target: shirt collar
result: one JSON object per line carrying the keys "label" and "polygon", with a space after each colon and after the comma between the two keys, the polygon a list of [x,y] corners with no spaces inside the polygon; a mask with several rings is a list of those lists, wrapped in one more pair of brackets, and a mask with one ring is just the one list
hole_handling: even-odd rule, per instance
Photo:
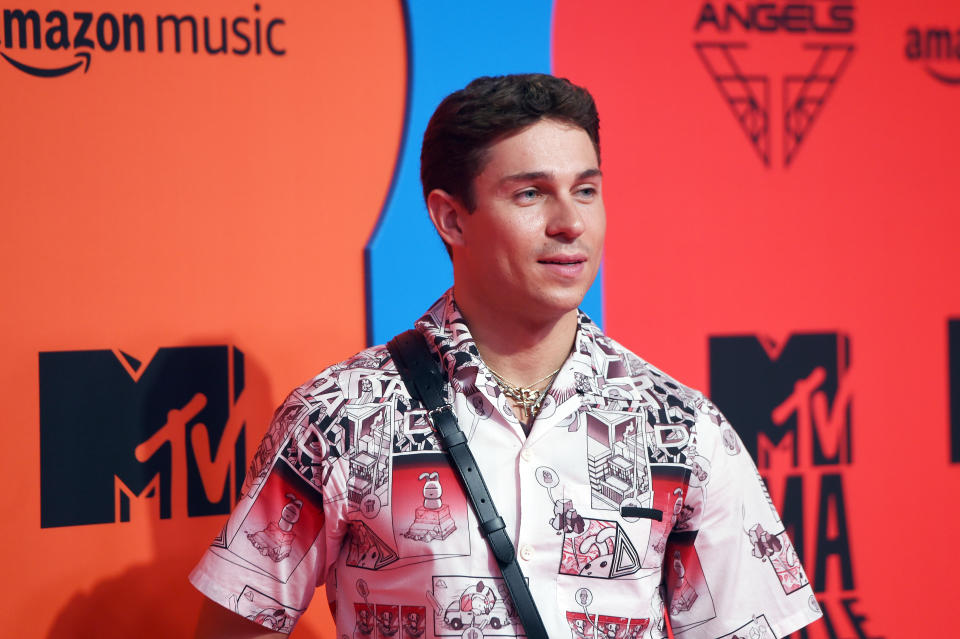
{"label": "shirt collar", "polygon": [[[456,302],[451,288],[446,291],[416,323],[416,327],[426,338],[435,355],[440,361],[454,389],[467,395],[476,392],[478,384],[494,384],[488,369],[481,359],[474,339]],[[578,311],[577,333],[573,350],[561,370],[550,391],[560,403],[571,394],[597,394],[597,379],[607,367],[611,356],[616,356],[599,327],[582,311]]]}

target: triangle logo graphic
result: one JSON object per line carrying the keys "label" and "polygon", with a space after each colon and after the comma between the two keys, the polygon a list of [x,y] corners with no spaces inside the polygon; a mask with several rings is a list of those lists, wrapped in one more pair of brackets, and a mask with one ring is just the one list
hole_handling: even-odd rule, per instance
{"label": "triangle logo graphic", "polygon": [[224,526],[214,540],[212,542],[210,546],[227,549],[226,530],[226,526]]}
{"label": "triangle logo graphic", "polygon": [[807,44],[804,48],[817,52],[816,58],[809,72],[803,75],[788,75],[783,78],[783,144],[784,164],[789,166],[795,156],[851,58],[855,47],[850,44],[837,45],[819,44]]}
{"label": "triangle logo graphic", "polygon": [[617,526],[617,533],[613,558],[613,565],[611,569],[611,578],[617,578],[637,572],[641,566],[638,553],[618,523]]}
{"label": "triangle logo graphic", "polygon": [[377,570],[397,560],[398,553],[385,543],[371,528],[361,521],[352,521],[346,563],[350,566],[373,570]]}
{"label": "triangle logo graphic", "polygon": [[700,42],[695,44],[696,51],[743,130],[765,165],[770,166],[770,137],[769,114],[770,94],[768,76],[760,74],[744,74],[736,56],[736,51],[747,48],[745,43],[714,43]]}

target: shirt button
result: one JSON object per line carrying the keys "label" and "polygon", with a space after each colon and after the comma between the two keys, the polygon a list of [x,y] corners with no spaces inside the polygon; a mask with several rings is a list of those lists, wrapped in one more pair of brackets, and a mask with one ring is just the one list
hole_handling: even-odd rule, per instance
{"label": "shirt button", "polygon": [[525,461],[529,462],[532,456],[532,455],[531,451],[527,448],[523,448],[520,453],[521,458]]}
{"label": "shirt button", "polygon": [[521,558],[526,561],[530,561],[534,553],[533,547],[528,544],[521,544],[519,553]]}

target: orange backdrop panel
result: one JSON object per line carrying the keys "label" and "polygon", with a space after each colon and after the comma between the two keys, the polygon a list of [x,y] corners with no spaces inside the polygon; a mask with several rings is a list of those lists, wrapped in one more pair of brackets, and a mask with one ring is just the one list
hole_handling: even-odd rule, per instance
{"label": "orange backdrop panel", "polygon": [[[93,5],[32,3],[42,20],[52,9],[66,12],[74,35],[73,11],[92,11],[94,39],[98,16],[139,13],[144,18],[145,51],[103,50],[95,40],[88,67],[57,78],[32,77],[0,59],[2,143],[0,258],[0,352],[0,387],[6,408],[2,462],[6,479],[0,498],[7,555],[0,595],[9,611],[3,632],[10,636],[188,636],[201,600],[185,580],[187,572],[222,523],[216,517],[157,519],[134,511],[129,523],[39,529],[38,352],[119,348],[146,362],[158,347],[233,343],[245,353],[247,385],[243,405],[249,454],[254,450],[274,408],[289,389],[364,345],[362,249],[385,198],[401,136],[406,82],[403,14],[399,2],[364,3],[204,2],[123,3],[100,0]],[[251,51],[245,55],[206,53],[202,17],[211,17],[214,49],[220,38],[220,18],[246,17]],[[0,50],[24,65],[52,68],[75,63],[74,50],[34,49],[30,38],[25,49],[4,41]],[[194,15],[200,27],[197,54],[186,30],[179,54],[169,29],[163,52],[157,50],[156,17]],[[328,617],[323,604],[312,607],[300,635],[318,636]],[[277,18],[271,41],[280,56],[267,49],[266,26]],[[75,481],[83,483],[85,459],[76,459]],[[261,53],[256,53],[254,21],[261,20]],[[228,26],[231,49],[244,47]]]}

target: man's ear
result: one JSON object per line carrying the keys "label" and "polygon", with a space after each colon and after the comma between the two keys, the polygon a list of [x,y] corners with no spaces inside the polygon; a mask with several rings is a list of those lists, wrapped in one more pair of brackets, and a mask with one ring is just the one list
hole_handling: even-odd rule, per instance
{"label": "man's ear", "polygon": [[438,233],[446,244],[450,246],[459,246],[463,244],[463,233],[460,221],[462,216],[467,214],[464,206],[456,197],[441,189],[434,189],[428,194],[426,202],[430,218]]}

